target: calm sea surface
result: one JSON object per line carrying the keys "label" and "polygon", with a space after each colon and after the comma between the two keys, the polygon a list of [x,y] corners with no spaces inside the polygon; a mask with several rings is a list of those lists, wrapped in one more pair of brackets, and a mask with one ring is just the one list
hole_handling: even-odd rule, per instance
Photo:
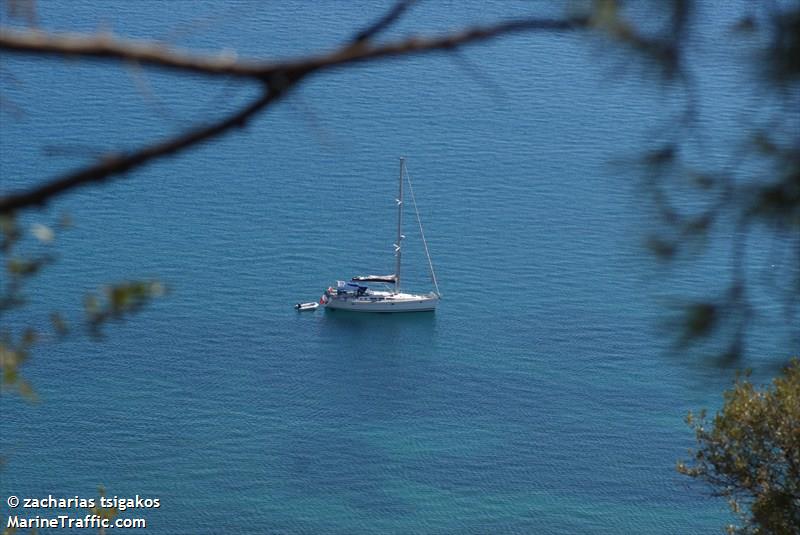
{"label": "calm sea surface", "polygon": [[[233,533],[312,534],[708,534],[730,521],[725,503],[674,471],[693,439],[682,418],[689,409],[718,406],[732,375],[701,359],[671,357],[664,328],[671,299],[721,289],[731,265],[724,246],[685,268],[659,266],[641,245],[654,220],[642,183],[643,171],[629,162],[673,135],[684,102],[682,90],[661,84],[656,70],[598,36],[532,33],[464,49],[459,55],[435,54],[338,70],[312,78],[287,99],[234,134],[110,183],[71,194],[24,220],[51,223],[67,211],[76,224],[57,238],[58,261],[27,287],[31,305],[6,326],[45,322],[55,308],[77,323],[84,294],[107,282],[153,277],[167,284],[171,292],[128,322],[109,326],[101,343],[80,336],[39,346],[23,370],[42,400],[37,405],[2,396],[0,496],[94,496],[101,483],[110,495],[160,497],[162,508],[143,512],[150,535]],[[40,60],[4,55],[0,75],[4,112],[0,119],[0,179],[3,192],[84,164],[99,152],[126,149],[223,115],[253,98],[258,88],[204,77],[78,61]],[[136,38],[156,37],[200,51],[228,48],[248,57],[284,57],[333,48],[386,9],[373,3],[289,2],[42,2],[39,23],[47,29],[110,30]],[[396,178],[400,154],[407,158],[444,298],[436,314],[360,316],[329,312],[295,313],[293,303],[316,299],[334,280],[363,272],[391,272]],[[739,79],[752,67],[745,47],[733,45],[728,28],[741,11],[736,2],[710,2],[698,16],[691,63],[699,85],[700,124],[707,135],[694,157],[710,166],[725,163],[744,113],[758,114],[764,103],[749,98]],[[413,9],[387,37],[450,29],[522,14],[562,15],[570,4],[428,2]],[[428,290],[423,251],[409,211],[405,261],[408,289]],[[752,332],[751,354],[774,355],[783,329],[768,323]]]}

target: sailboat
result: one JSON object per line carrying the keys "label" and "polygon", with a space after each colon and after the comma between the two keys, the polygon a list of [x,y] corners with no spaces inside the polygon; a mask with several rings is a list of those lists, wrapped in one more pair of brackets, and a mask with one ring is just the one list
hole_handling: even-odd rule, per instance
{"label": "sailboat", "polygon": [[[404,158],[400,158],[399,191],[397,201],[397,239],[394,245],[395,253],[395,273],[388,275],[376,275],[356,276],[347,281],[339,280],[335,288],[331,286],[323,293],[319,303],[328,309],[337,309],[363,312],[388,313],[434,311],[441,297],[418,211],[410,177],[406,171]],[[401,291],[401,272],[402,242],[405,237],[402,233],[404,199],[404,180],[407,179],[428,263],[432,282],[435,290],[425,294],[411,293]],[[384,289],[375,289],[367,283],[382,284]]]}

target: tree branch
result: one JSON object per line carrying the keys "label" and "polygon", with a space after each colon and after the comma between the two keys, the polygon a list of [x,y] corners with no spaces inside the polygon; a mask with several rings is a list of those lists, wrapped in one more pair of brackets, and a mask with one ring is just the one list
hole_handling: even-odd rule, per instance
{"label": "tree branch", "polygon": [[0,49],[30,54],[68,57],[73,56],[135,62],[148,65],[215,76],[231,76],[261,80],[265,85],[264,93],[259,99],[235,114],[217,123],[196,129],[129,154],[112,155],[98,163],[24,191],[0,197],[0,215],[30,206],[42,206],[52,198],[77,187],[106,180],[112,176],[127,172],[152,160],[180,152],[199,142],[215,137],[236,126],[240,126],[309,74],[343,65],[440,50],[453,50],[464,44],[486,40],[505,34],[534,30],[567,31],[586,27],[589,22],[585,17],[560,20],[546,19],[519,19],[482,27],[477,27],[442,36],[411,38],[388,44],[371,46],[364,41],[397,19],[410,2],[399,2],[392,11],[361,34],[362,42],[348,44],[333,53],[274,63],[240,60],[233,54],[196,55],[170,49],[157,43],[115,39],[112,35],[49,34],[41,31],[0,29]]}
{"label": "tree branch", "polygon": [[134,62],[146,65],[205,74],[257,78],[261,72],[268,68],[268,64],[238,59],[235,53],[225,52],[204,55],[194,54],[187,51],[172,48],[157,42],[131,40],[118,38],[109,33],[97,34],[48,33],[36,30],[17,30],[2,27],[0,31],[0,48],[12,52],[63,57],[78,57]]}
{"label": "tree branch", "polygon": [[414,4],[416,0],[399,0],[394,5],[383,17],[356,35],[351,42],[354,44],[359,44],[369,40],[376,35],[388,27],[401,17],[404,12]]}
{"label": "tree branch", "polygon": [[411,37],[397,42],[374,46],[345,48],[331,54],[283,64],[282,70],[305,74],[349,64],[385,58],[402,56],[441,50],[452,50],[469,43],[484,41],[503,35],[535,30],[564,31],[586,28],[589,22],[586,17],[566,19],[527,19],[513,20],[484,27],[475,27],[447,35],[430,37]]}
{"label": "tree branch", "polygon": [[259,98],[238,112],[214,124],[197,128],[162,142],[151,145],[129,154],[111,155],[94,164],[26,191],[0,198],[0,214],[10,213],[21,208],[32,206],[42,206],[53,197],[80,186],[104,181],[115,175],[122,174],[156,159],[177,153],[191,146],[220,135],[232,128],[245,126],[248,119],[267,106],[279,96],[280,92],[272,91],[265,87],[264,92]]}
{"label": "tree branch", "polygon": [[235,53],[223,53],[200,55],[170,48],[158,43],[118,39],[109,34],[92,35],[72,34],[51,34],[39,31],[0,29],[0,49],[22,53],[65,57],[76,56],[89,58],[136,62],[146,65],[205,74],[213,76],[229,76],[251,78],[267,81],[275,75],[290,73],[303,74],[347,64],[381,58],[450,49],[469,43],[486,40],[505,34],[536,30],[563,31],[585,28],[589,23],[586,17],[566,19],[522,19],[503,22],[491,26],[477,27],[442,36],[410,38],[382,45],[366,46],[345,46],[332,53],[279,62],[270,62],[238,59]]}

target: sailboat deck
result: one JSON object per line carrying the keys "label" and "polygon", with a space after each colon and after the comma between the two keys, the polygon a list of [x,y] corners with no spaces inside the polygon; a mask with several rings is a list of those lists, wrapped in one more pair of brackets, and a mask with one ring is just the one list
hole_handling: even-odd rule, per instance
{"label": "sailboat deck", "polygon": [[373,291],[368,294],[360,296],[334,295],[330,296],[325,304],[327,308],[360,311],[397,312],[404,311],[417,311],[434,310],[440,298],[435,293],[425,294],[396,293],[385,291]]}

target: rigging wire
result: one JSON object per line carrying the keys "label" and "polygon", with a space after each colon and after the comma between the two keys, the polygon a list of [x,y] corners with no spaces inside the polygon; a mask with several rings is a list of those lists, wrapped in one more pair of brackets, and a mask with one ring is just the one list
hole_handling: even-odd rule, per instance
{"label": "rigging wire", "polygon": [[413,205],[418,223],[422,240],[429,265],[431,278],[435,288],[437,295],[441,297],[441,294],[438,285],[433,266],[427,243],[424,232],[419,212],[415,198],[411,177],[406,163],[405,170],[406,178],[408,183]]}

